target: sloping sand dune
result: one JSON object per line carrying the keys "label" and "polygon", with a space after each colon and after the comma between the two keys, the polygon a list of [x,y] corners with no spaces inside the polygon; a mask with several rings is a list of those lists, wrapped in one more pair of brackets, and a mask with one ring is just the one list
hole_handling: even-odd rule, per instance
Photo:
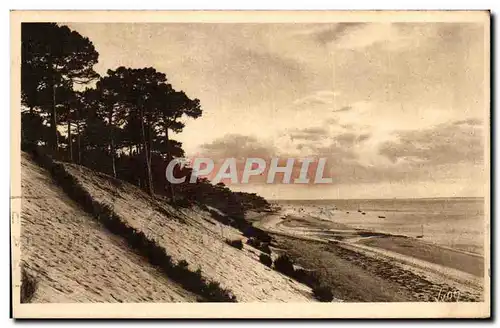
{"label": "sloping sand dune", "polygon": [[68,172],[76,177],[93,198],[112,207],[115,212],[133,228],[143,231],[149,238],[157,241],[175,261],[186,260],[191,270],[201,269],[205,277],[217,281],[225,288],[229,288],[235,295],[239,302],[301,302],[314,300],[310,288],[291,279],[261,264],[258,258],[259,252],[246,244],[242,251],[225,244],[225,239],[239,239],[246,240],[238,230],[221,224],[213,219],[209,213],[198,208],[188,209],[177,209],[159,200],[153,200],[137,187],[124,182],[119,182],[103,174],[99,174],[83,167],[71,164],[64,164]]}
{"label": "sloping sand dune", "polygon": [[37,281],[37,288],[31,302],[55,302],[59,303],[76,302],[191,302],[196,301],[196,297],[165,277],[141,257],[130,250],[122,239],[109,233],[84,212],[55,185],[47,172],[30,160],[28,155],[22,154],[22,190],[21,241],[22,263],[27,273]]}

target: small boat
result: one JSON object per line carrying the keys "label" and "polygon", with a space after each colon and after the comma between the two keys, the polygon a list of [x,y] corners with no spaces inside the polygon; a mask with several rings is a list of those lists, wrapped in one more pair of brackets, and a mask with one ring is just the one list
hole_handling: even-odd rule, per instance
{"label": "small boat", "polygon": [[387,218],[384,216],[378,216],[378,218]]}

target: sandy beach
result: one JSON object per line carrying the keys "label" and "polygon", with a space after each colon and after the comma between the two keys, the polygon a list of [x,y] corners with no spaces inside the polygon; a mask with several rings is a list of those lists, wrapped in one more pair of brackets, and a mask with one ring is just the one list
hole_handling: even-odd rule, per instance
{"label": "sandy beach", "polygon": [[442,246],[429,241],[403,235],[399,235],[352,227],[344,223],[337,222],[333,219],[318,216],[316,207],[300,207],[288,205],[271,215],[254,215],[253,220],[255,225],[273,234],[276,240],[277,251],[285,252],[291,255],[299,266],[318,272],[325,283],[331,286],[336,293],[336,297],[344,301],[382,302],[427,301],[454,301],[466,302],[483,300],[484,260],[482,255]]}

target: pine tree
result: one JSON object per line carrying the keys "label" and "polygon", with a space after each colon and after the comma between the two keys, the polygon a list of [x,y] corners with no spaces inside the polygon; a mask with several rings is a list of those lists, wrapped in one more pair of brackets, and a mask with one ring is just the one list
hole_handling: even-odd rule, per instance
{"label": "pine tree", "polygon": [[66,95],[73,90],[73,84],[85,84],[97,78],[98,74],[94,71],[93,66],[98,62],[98,54],[90,40],[71,30],[66,26],[60,26],[54,23],[22,23],[21,42],[22,46],[21,55],[22,59],[21,72],[22,103],[31,110],[35,107],[39,107],[50,116],[51,139],[47,140],[56,152],[59,148],[59,134],[57,129],[59,122],[58,118],[68,107],[65,103],[68,99]]}
{"label": "pine tree", "polygon": [[[160,113],[158,123],[158,130],[164,137],[165,152],[167,163],[169,163],[175,155],[173,153],[174,149],[170,147],[171,141],[170,143],[169,131],[176,133],[178,133],[182,131],[185,125],[179,120],[184,116],[196,119],[202,115],[202,111],[200,105],[200,101],[197,99],[192,100],[182,91],[177,92],[173,90],[164,89],[157,98],[158,104],[158,109]],[[167,185],[170,197],[174,203],[175,201],[175,195],[173,185],[167,181]]]}

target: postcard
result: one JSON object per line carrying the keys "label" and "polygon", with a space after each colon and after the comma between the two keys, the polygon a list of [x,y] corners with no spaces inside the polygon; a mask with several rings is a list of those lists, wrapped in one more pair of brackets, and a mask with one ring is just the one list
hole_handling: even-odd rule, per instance
{"label": "postcard", "polygon": [[490,314],[490,19],[489,11],[11,11],[11,199],[12,302],[14,318],[488,318]]}

